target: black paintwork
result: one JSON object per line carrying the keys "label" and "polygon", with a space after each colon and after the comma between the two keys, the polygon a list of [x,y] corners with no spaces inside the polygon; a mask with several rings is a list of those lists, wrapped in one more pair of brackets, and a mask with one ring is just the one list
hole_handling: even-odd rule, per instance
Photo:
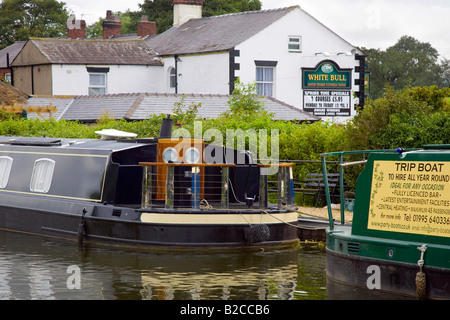
{"label": "black paintwork", "polygon": [[[6,187],[0,190],[0,229],[77,239],[81,237],[87,241],[117,243],[135,246],[245,246],[249,245],[245,238],[245,231],[250,225],[215,225],[153,224],[140,222],[141,191],[143,170],[138,162],[156,162],[156,139],[118,141],[53,139],[49,141],[45,139],[27,140],[25,142],[11,143],[11,137],[0,137],[0,156],[8,156],[14,159],[9,181]],[[247,164],[239,165],[230,172],[230,180],[237,198],[230,197],[230,202],[245,201],[245,195],[257,198],[259,185],[259,169],[255,166],[248,167],[249,158]],[[48,157],[56,162],[50,190],[46,193],[30,192],[30,181],[35,160]],[[262,244],[291,244],[297,240],[296,229],[284,223],[269,225],[270,237]],[[210,191],[216,188],[214,182],[206,180],[204,185]],[[190,200],[181,195],[176,200],[176,204],[184,204]],[[221,168],[206,168],[217,177]],[[237,155],[235,150],[227,150],[228,156],[233,152],[236,160]],[[220,200],[218,195],[210,201]],[[228,214],[221,211],[214,214]],[[164,210],[160,209],[159,213],[164,214]],[[171,212],[183,212],[176,209]],[[257,209],[254,214],[261,214]]]}

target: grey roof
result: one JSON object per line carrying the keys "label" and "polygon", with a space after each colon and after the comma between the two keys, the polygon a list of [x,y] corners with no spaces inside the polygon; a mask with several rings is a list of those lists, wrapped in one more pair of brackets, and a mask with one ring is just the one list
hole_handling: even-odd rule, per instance
{"label": "grey roof", "polygon": [[[134,94],[115,94],[99,96],[48,97],[31,97],[28,101],[28,105],[39,106],[48,106],[50,103],[59,109],[54,116],[55,119],[74,120],[90,122],[97,120],[106,113],[111,118],[117,119],[142,120],[154,115],[172,113],[176,103],[181,101],[184,108],[189,107],[192,103],[201,105],[198,109],[198,116],[204,118],[216,118],[225,111],[229,110],[228,103],[230,96],[214,94],[209,95],[201,94],[177,94],[138,93]],[[274,120],[305,121],[317,121],[322,119],[320,118],[277,100],[272,98],[264,97],[265,109],[270,113],[274,113]],[[37,117],[38,116],[30,113],[29,118]]]}
{"label": "grey roof", "polygon": [[144,40],[135,39],[131,40],[75,39],[53,39],[34,39],[28,40],[38,48],[45,58],[47,58],[49,63],[60,64],[116,64],[139,65],[163,65],[156,57],[155,53]]}
{"label": "grey roof", "polygon": [[155,37],[146,40],[153,49],[161,56],[168,55],[211,52],[229,50],[262,30],[293,10],[299,8],[299,6],[267,10],[243,12],[190,20],[178,27],[173,27],[161,34]]}
{"label": "grey roof", "polygon": [[9,54],[9,62],[11,63],[18,54],[19,54],[26,42],[27,41],[17,41],[11,45],[1,50],[0,51],[0,68],[7,68],[7,54]]}

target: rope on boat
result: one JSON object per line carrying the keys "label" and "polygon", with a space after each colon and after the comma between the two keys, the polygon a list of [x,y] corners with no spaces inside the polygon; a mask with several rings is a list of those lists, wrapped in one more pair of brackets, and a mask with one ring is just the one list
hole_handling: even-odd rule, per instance
{"label": "rope on boat", "polygon": [[298,229],[303,229],[303,227],[300,227],[297,225],[292,224],[288,222],[282,220],[277,217],[266,211],[262,210],[262,213],[266,214],[279,221],[290,226],[294,227]]}
{"label": "rope on boat", "polygon": [[252,225],[244,230],[244,234],[247,241],[247,242],[252,243],[263,242],[269,239],[270,235],[270,231],[269,227],[265,224],[255,224],[257,225]]}
{"label": "rope on boat", "polygon": [[424,272],[423,273],[422,268],[424,264],[424,254],[427,249],[426,243],[421,246],[416,248],[421,251],[421,252],[420,260],[418,260],[419,269],[420,269],[416,276],[415,280],[416,284],[416,294],[418,299],[425,299],[426,295],[426,276]]}
{"label": "rope on boat", "polygon": [[[244,220],[248,223],[249,227],[244,230],[245,239],[250,243],[264,242],[269,239],[270,235],[270,230],[267,225],[262,223],[262,214],[266,214],[279,221],[290,226],[300,229],[300,227],[298,226],[282,220],[268,212],[264,210],[261,210],[261,216],[260,223],[252,225],[245,217],[241,212],[240,214]],[[202,199],[200,203],[200,209],[213,209],[213,206],[209,204],[206,199]]]}
{"label": "rope on boat", "polygon": [[200,208],[202,209],[206,209],[208,210],[213,209],[213,206],[209,204],[207,200],[206,199],[202,199],[200,202]]}

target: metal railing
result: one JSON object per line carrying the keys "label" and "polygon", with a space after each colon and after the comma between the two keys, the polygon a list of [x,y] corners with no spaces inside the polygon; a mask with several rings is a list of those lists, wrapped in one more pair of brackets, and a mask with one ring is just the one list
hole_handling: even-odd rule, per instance
{"label": "metal railing", "polygon": [[[339,169],[340,200],[341,205],[340,208],[340,223],[343,224],[345,223],[345,219],[344,194],[344,168],[349,166],[365,164],[367,160],[354,161],[350,162],[344,162],[344,156],[353,155],[368,155],[372,153],[398,152],[398,149],[386,149],[382,150],[369,150],[347,151],[333,152],[321,154],[322,172],[324,177],[325,193],[327,205],[329,224],[330,230],[334,230],[334,221],[332,213],[331,198],[328,186],[327,169],[326,162],[326,157],[335,156],[339,157],[338,163]],[[403,150],[402,148],[402,152],[407,151],[415,150],[417,149]]]}
{"label": "metal railing", "polygon": [[[201,209],[203,203],[208,204],[209,199],[216,199],[220,198],[220,209],[229,209],[229,195],[232,188],[229,171],[235,164],[178,163],[140,162],[139,165],[143,166],[143,176],[142,187],[141,208],[148,208],[159,205],[160,207],[162,202],[165,209],[183,208],[197,209]],[[292,168],[293,164],[281,163],[283,164],[257,164],[261,172],[263,168],[278,167],[278,208],[294,205],[294,192]],[[260,174],[259,183],[259,209],[267,209],[268,203],[267,174]],[[206,168],[218,168],[217,173],[210,173],[206,174]],[[246,203],[249,208],[253,203],[253,199],[248,199],[252,200]],[[181,180],[183,185],[177,187]],[[184,168],[184,170],[178,169],[178,174],[176,168]],[[183,196],[183,201],[178,199]],[[220,189],[220,195],[217,193]]]}

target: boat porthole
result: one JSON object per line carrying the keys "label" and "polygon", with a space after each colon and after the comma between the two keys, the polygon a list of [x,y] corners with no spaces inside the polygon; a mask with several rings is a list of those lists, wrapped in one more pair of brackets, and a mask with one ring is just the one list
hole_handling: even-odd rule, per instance
{"label": "boat porthole", "polygon": [[192,147],[188,149],[185,154],[185,159],[187,163],[196,163],[198,162],[200,158],[200,154],[198,149],[194,147]]}
{"label": "boat porthole", "polygon": [[172,147],[169,147],[165,149],[162,154],[163,161],[166,163],[176,161],[178,157],[178,153],[176,149]]}

